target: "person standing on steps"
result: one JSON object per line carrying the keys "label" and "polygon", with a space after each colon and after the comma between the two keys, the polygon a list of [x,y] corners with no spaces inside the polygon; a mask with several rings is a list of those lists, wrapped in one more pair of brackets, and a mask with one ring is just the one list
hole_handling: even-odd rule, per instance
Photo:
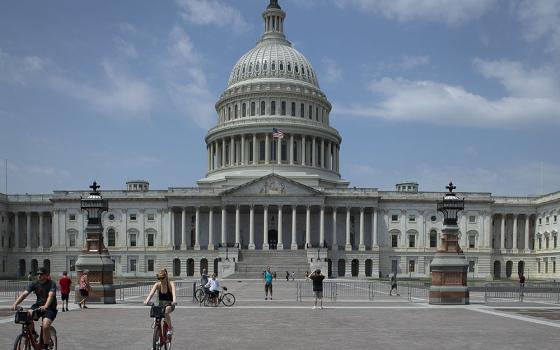
{"label": "person standing on steps", "polygon": [[63,271],[63,276],[59,279],[60,291],[62,303],[62,312],[69,311],[68,306],[70,290],[70,287],[72,283],[72,281],[67,275],[67,271]]}
{"label": "person standing on steps", "polygon": [[273,290],[272,286],[273,276],[269,266],[267,266],[267,268],[264,273],[265,287],[265,300],[268,300],[268,294],[270,291],[270,300],[272,300]]}

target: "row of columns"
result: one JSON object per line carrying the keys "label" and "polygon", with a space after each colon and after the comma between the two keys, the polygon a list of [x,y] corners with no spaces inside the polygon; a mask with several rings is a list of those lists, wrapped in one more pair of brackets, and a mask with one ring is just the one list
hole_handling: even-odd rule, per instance
{"label": "row of columns", "polygon": [[[529,249],[530,237],[530,216],[526,214],[511,214],[513,217],[513,223],[512,238],[513,242],[512,245],[512,249],[518,249],[518,218],[520,215],[524,215],[525,219],[524,238],[524,249]],[[501,214],[500,227],[500,249],[505,249],[506,245],[506,239],[505,241],[506,231],[506,220],[507,214]]]}
{"label": "row of columns", "polygon": [[[255,243],[255,205],[250,205],[249,218],[249,243],[248,248],[252,250],[256,248]],[[284,249],[283,238],[283,205],[273,205],[277,207],[278,219],[277,226],[278,238],[277,249]],[[359,250],[365,251],[366,247],[365,242],[365,208],[361,207],[359,219]],[[263,250],[269,250],[268,236],[269,222],[268,223],[269,206],[263,205]],[[297,206],[291,206],[292,211],[291,234],[291,250],[298,250],[296,231]],[[221,246],[227,246],[227,211],[225,206],[221,206]],[[305,246],[311,249],[311,206],[306,206],[305,235]],[[210,206],[208,215],[209,219],[208,230],[208,250],[214,250],[214,237],[213,220],[214,208]],[[370,216],[371,222],[372,238],[371,247],[378,247],[377,234],[377,210],[373,207]],[[193,248],[200,251],[200,207],[195,207],[195,243]],[[320,210],[319,247],[324,247],[325,237],[325,207],[321,205]],[[351,207],[344,208],[346,215],[346,235],[345,250],[352,250],[350,230],[350,225]],[[240,229],[240,207],[238,204],[235,208],[235,244],[239,246],[241,242]],[[186,249],[187,236],[186,219],[187,208],[183,208],[181,213],[182,215],[182,225],[181,229],[182,237],[181,249]],[[333,207],[332,224],[332,243],[333,247],[337,247],[337,207]],[[172,217],[174,212],[171,210],[170,223],[174,222]]]}
{"label": "row of columns", "polygon": [[[285,164],[318,167],[338,172],[339,170],[339,156],[340,148],[338,143],[319,137],[302,135],[296,141],[295,134],[290,134],[287,143],[287,158],[286,163],[282,163],[282,139],[275,139],[276,147],[276,161],[271,161],[270,140],[273,140],[271,132],[264,134],[265,148],[264,164]],[[218,169],[240,165],[258,165],[260,159],[258,141],[262,141],[262,137],[258,139],[258,134],[251,134],[249,135],[241,135],[239,139],[233,136],[223,138],[209,143],[207,147],[208,155],[208,170],[213,171]],[[300,148],[298,154],[300,156],[297,162],[294,158],[294,146],[296,143]],[[309,139],[311,142],[311,150],[307,158],[306,144]],[[252,140],[252,160],[250,160],[249,151],[250,140]],[[317,152],[321,154],[321,161],[319,165]],[[229,161],[226,156],[226,152],[229,152]]]}
{"label": "row of columns", "polygon": [[[44,244],[44,222],[45,212],[37,212],[25,211],[26,219],[25,223],[26,227],[26,250],[31,248],[32,235],[31,226],[31,219],[33,214],[36,213],[39,218],[39,231],[38,229],[39,242],[38,244],[39,248],[43,248]],[[20,240],[21,236],[19,216],[20,212],[14,212],[14,240],[15,240],[14,244],[15,248],[20,248]]]}

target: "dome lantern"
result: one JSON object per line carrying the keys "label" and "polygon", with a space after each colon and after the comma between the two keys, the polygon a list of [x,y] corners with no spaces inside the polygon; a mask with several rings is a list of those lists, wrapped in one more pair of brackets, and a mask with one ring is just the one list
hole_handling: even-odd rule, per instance
{"label": "dome lantern", "polygon": [[262,15],[264,21],[265,29],[260,41],[261,42],[268,40],[277,40],[287,42],[286,38],[284,34],[284,21],[286,14],[281,8],[278,3],[278,0],[271,0],[267,8]]}

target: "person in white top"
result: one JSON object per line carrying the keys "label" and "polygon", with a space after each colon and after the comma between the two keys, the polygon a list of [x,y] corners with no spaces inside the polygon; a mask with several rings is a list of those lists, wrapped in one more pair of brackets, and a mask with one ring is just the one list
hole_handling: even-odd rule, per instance
{"label": "person in white top", "polygon": [[219,281],[216,279],[216,275],[217,274],[213,273],[210,280],[208,282],[204,287],[208,288],[209,295],[213,303],[217,304],[219,295],[220,285]]}

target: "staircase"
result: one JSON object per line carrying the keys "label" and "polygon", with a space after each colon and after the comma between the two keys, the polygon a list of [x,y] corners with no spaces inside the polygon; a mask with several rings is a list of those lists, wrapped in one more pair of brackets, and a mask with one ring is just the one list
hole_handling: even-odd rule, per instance
{"label": "staircase", "polygon": [[262,273],[269,265],[272,272],[277,272],[277,279],[285,279],[286,271],[295,272],[295,278],[304,278],[306,273],[310,268],[307,258],[306,250],[242,250],[239,253],[239,260],[237,264],[236,273],[227,277],[233,279],[258,279],[263,278]]}

